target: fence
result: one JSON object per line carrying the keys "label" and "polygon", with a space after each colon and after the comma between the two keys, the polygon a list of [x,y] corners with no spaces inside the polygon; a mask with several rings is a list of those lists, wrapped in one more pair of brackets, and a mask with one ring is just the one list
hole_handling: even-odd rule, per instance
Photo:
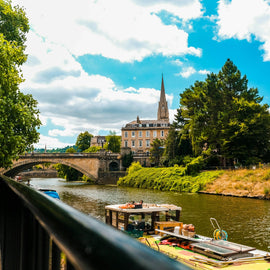
{"label": "fence", "polygon": [[104,270],[111,269],[127,269],[131,270],[140,269],[142,270],[155,269],[185,270],[190,268],[177,262],[162,254],[155,251],[133,239],[121,232],[91,217],[87,216],[82,213],[63,203],[29,187],[4,176],[0,176],[0,270],[53,270],[64,269],[68,270],[77,269],[87,270],[96,269],[100,269]]}

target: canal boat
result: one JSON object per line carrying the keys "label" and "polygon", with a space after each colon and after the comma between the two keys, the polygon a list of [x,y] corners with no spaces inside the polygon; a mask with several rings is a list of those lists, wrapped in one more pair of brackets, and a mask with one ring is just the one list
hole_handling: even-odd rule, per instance
{"label": "canal boat", "polygon": [[56,190],[50,189],[37,189],[40,191],[49,196],[53,198],[61,200],[60,199],[60,197]]}
{"label": "canal boat", "polygon": [[106,223],[135,237],[141,242],[187,265],[192,269],[203,270],[212,270],[222,268],[229,270],[270,270],[270,253],[251,247],[227,241],[228,236],[227,232],[221,229],[216,219],[212,218],[210,220],[214,230],[213,238],[196,234],[195,227],[191,224],[184,224],[180,221],[181,207],[169,204],[163,204],[135,203],[130,203],[105,206],[105,215]]}

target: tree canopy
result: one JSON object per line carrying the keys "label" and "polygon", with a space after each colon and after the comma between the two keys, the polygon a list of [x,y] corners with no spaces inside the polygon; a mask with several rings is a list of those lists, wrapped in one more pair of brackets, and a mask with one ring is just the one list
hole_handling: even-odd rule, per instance
{"label": "tree canopy", "polygon": [[79,134],[77,138],[76,144],[74,144],[78,147],[79,151],[84,151],[90,147],[92,137],[94,136],[87,131],[84,132]]}
{"label": "tree canopy", "polygon": [[1,0],[0,3],[0,86],[0,167],[7,167],[11,166],[13,160],[15,159],[34,143],[38,141],[39,137],[37,130],[41,123],[38,117],[39,112],[37,108],[37,101],[33,99],[32,95],[23,94],[19,89],[20,84],[23,80],[20,66],[26,61],[27,57],[24,51],[25,49],[26,34],[29,30],[28,20],[23,9],[17,6],[13,8],[10,2]]}
{"label": "tree canopy", "polygon": [[161,158],[163,154],[164,150],[164,140],[161,140],[157,138],[151,143],[150,154],[150,161],[156,166],[162,165],[161,164]]}
{"label": "tree canopy", "polygon": [[107,137],[106,135],[106,140],[105,149],[109,151],[112,151],[114,153],[118,153],[120,152],[121,144],[121,136],[117,136],[115,132],[110,131],[110,133]]}
{"label": "tree canopy", "polygon": [[263,160],[265,156],[269,153],[270,117],[267,104],[261,104],[263,98],[259,96],[257,88],[248,88],[248,81],[246,76],[241,76],[240,72],[229,58],[218,74],[210,73],[207,77],[205,81],[196,81],[191,87],[186,89],[180,96],[180,106],[181,110],[178,112],[184,120],[183,128],[188,132],[192,143],[193,153],[196,156],[206,153],[211,156],[215,155],[220,158],[224,164],[233,164],[233,162],[238,162],[242,164],[246,164],[252,159]]}

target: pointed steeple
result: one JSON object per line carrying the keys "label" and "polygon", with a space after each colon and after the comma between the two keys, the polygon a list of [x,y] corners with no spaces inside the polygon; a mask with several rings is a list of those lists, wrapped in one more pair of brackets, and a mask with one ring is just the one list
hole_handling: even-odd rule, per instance
{"label": "pointed steeple", "polygon": [[164,120],[169,121],[169,114],[167,100],[166,102],[165,90],[163,77],[163,73],[162,75],[161,90],[160,95],[160,99],[158,109],[157,120]]}

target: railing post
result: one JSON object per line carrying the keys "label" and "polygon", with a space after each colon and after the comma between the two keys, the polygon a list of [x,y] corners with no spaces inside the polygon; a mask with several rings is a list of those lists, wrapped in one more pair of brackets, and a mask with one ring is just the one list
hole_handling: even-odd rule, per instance
{"label": "railing post", "polygon": [[36,221],[34,217],[30,211],[26,208],[24,208],[22,222],[22,232],[21,253],[21,263],[20,270],[35,270],[36,268],[36,224],[37,226]]}
{"label": "railing post", "polygon": [[61,252],[57,245],[56,245],[53,240],[52,242],[52,246],[51,257],[51,270],[58,270],[60,269],[61,257]]}
{"label": "railing post", "polygon": [[21,221],[22,203],[18,197],[12,192],[10,190],[5,184],[1,184],[1,207],[2,215],[1,228],[2,232],[1,238],[2,264],[2,268],[6,270],[10,270],[19,269],[20,261],[21,249],[20,251],[21,245]]}
{"label": "railing post", "polygon": [[35,269],[44,270],[48,270],[49,268],[49,258],[50,240],[48,234],[40,224],[38,224],[37,251],[37,268]]}

